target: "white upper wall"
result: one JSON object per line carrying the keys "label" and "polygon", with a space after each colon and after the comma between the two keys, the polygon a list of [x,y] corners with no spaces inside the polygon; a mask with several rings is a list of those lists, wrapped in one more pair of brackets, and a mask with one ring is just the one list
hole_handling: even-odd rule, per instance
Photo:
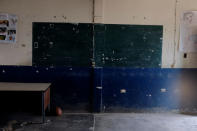
{"label": "white upper wall", "polygon": [[32,65],[32,22],[71,22],[78,23],[76,22],[88,23],[92,22],[92,0],[0,0],[0,12],[7,13],[16,14],[19,18],[17,43],[13,45],[14,44],[0,44],[0,65]]}
{"label": "white upper wall", "polygon": [[174,39],[175,19],[175,0],[104,0],[104,14],[103,19],[104,17],[104,23],[128,24],[132,24],[151,25],[162,25],[164,26],[163,39],[162,62],[162,67],[171,67],[173,63],[174,49]]}
{"label": "white upper wall", "polygon": [[[187,67],[185,68],[197,67],[197,53],[189,53],[187,59],[183,59],[183,53],[178,52],[179,40],[179,31],[180,15],[183,11],[188,10],[197,10],[197,0],[95,0],[95,15],[94,19],[96,23],[125,24],[131,24],[154,25],[163,25],[164,27],[163,37],[162,62],[162,67]],[[0,12],[15,14],[19,16],[18,33],[18,41],[15,45],[9,44],[0,44],[0,65],[32,65],[32,22],[59,22],[92,23],[92,14],[93,8],[92,4],[93,0],[1,0],[0,8]]]}

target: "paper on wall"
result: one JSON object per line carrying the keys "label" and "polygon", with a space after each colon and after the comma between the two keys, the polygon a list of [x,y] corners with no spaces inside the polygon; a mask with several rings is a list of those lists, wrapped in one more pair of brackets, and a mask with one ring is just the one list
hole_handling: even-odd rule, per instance
{"label": "paper on wall", "polygon": [[18,19],[16,15],[8,14],[4,13],[0,13],[0,43],[16,43],[16,37],[17,29],[17,25]]}
{"label": "paper on wall", "polygon": [[180,51],[185,52],[185,53],[188,52],[197,52],[197,11],[187,11],[183,13],[181,18],[180,33]]}

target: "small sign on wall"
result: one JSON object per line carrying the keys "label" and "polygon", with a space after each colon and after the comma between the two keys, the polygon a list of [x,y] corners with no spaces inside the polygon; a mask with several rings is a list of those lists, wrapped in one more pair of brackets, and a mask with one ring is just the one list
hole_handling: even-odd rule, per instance
{"label": "small sign on wall", "polygon": [[180,51],[187,53],[188,52],[197,52],[197,11],[187,11],[182,14],[180,30]]}
{"label": "small sign on wall", "polygon": [[0,13],[0,43],[16,43],[16,39],[17,27],[18,17],[15,15],[3,13]]}

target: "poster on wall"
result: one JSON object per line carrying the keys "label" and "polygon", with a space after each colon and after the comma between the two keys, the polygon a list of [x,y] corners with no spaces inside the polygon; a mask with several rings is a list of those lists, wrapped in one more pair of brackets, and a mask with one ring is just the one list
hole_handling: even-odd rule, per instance
{"label": "poster on wall", "polygon": [[187,53],[188,52],[197,52],[197,11],[185,11],[187,12],[183,12],[181,19],[180,32],[180,51],[183,52]]}
{"label": "poster on wall", "polygon": [[17,27],[18,17],[15,15],[3,13],[0,13],[0,43],[16,43],[16,39]]}

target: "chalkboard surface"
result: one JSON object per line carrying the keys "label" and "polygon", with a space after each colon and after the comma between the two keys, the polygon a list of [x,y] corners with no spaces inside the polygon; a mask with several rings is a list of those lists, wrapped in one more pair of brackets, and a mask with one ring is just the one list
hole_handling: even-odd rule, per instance
{"label": "chalkboard surface", "polygon": [[161,67],[162,44],[163,26],[141,25],[127,25],[105,24],[88,24],[54,23],[33,23],[33,66],[55,66],[78,67],[91,67],[92,60],[96,61],[95,62],[97,67],[135,67],[133,68]]}
{"label": "chalkboard surface", "polygon": [[161,67],[162,44],[163,30],[163,26],[140,25],[124,25],[108,24],[104,25],[102,24],[98,24],[96,25],[95,26],[95,58],[96,66],[103,67],[132,67],[136,68],[145,67]]}
{"label": "chalkboard surface", "polygon": [[82,67],[90,67],[91,65],[91,61],[93,53],[92,42],[93,39],[92,34],[93,36],[92,24],[82,24],[60,23],[33,23],[33,65],[36,66],[64,66],[71,67],[69,66]]}

